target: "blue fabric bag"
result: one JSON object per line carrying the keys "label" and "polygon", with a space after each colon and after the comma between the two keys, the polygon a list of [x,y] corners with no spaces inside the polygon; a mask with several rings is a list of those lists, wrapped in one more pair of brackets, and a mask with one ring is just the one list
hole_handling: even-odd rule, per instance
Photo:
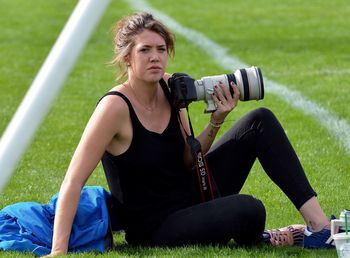
{"label": "blue fabric bag", "polygon": [[[53,230],[53,225],[58,194],[57,192],[52,198],[49,204],[41,204],[33,202],[22,202],[10,205],[0,211],[0,250],[6,250],[26,252],[32,252],[39,256],[49,254],[51,250]],[[106,199],[110,197],[110,193],[99,186],[87,186],[82,189],[78,209],[73,223],[72,230],[69,242],[69,252],[80,252],[93,251],[104,252],[106,249],[105,238],[107,234],[109,225],[108,214]]]}

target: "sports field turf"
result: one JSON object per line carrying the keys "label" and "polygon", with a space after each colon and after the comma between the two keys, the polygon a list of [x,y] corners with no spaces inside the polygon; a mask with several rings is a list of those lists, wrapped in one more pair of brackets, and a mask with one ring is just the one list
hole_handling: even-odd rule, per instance
{"label": "sports field turf", "polygon": [[[184,27],[198,31],[227,50],[227,56],[240,58],[246,64],[259,66],[266,78],[295,92],[328,111],[341,123],[342,119],[349,128],[350,118],[350,6],[347,0],[322,1],[318,0],[305,1],[249,0],[235,1],[185,0],[165,1],[147,1],[153,7],[170,16]],[[112,58],[112,37],[110,30],[115,21],[133,11],[127,2],[113,0],[102,20],[37,133],[31,145],[23,156],[6,188],[0,195],[0,208],[22,201],[48,202],[51,196],[57,192],[80,136],[100,96],[116,84],[114,68],[107,64]],[[44,0],[0,0],[0,134],[2,134],[46,57],[77,1],[65,0],[50,1]],[[321,119],[308,114],[308,106],[297,109],[270,91],[267,82],[265,100],[240,103],[225,123],[222,132],[249,110],[262,106],[269,108],[277,115],[297,152],[309,178],[327,215],[338,214],[343,208],[350,208],[349,194],[350,152],[349,139],[343,139],[350,134],[339,135],[336,131],[324,127]],[[282,248],[261,247],[239,248],[233,243],[225,247],[191,247],[171,249],[153,248],[131,248],[126,244],[122,234],[114,237],[118,249],[98,257],[292,257],[336,257],[336,250],[304,250],[298,247]],[[303,222],[301,217],[287,198],[268,178],[257,162],[241,192],[256,196],[264,202],[267,212],[267,229]],[[204,76],[230,72],[211,58],[207,52],[178,34],[175,60],[169,62],[169,72],[185,72],[196,78]],[[203,114],[204,103],[194,103],[189,107],[197,134],[208,121],[208,115]],[[107,188],[102,169],[99,165],[89,180],[87,185],[101,185]],[[22,254],[0,252],[0,257],[30,257]],[[93,254],[84,254],[71,257],[95,256]]]}

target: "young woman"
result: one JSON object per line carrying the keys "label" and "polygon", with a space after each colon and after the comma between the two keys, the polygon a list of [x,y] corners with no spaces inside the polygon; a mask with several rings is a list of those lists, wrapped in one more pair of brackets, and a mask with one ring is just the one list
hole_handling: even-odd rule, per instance
{"label": "young woman", "polygon": [[[112,222],[115,218],[122,226],[126,233],[126,240],[131,244],[154,246],[173,246],[195,244],[227,243],[232,238],[239,244],[250,245],[263,241],[265,221],[265,210],[262,202],[248,195],[239,194],[254,162],[258,158],[267,174],[284,192],[300,212],[309,228],[313,230],[304,240],[305,247],[328,247],[323,238],[329,236],[329,221],[323,212],[307,179],[299,161],[281,126],[271,111],[261,108],[250,112],[240,120],[213,145],[215,137],[226,116],[236,107],[239,97],[239,91],[236,85],[232,84],[233,96],[222,82],[215,87],[213,98],[218,109],[211,114],[208,125],[197,138],[201,145],[220,196],[211,201],[201,202],[198,195],[196,174],[191,170],[194,164],[190,149],[186,142],[186,134],[190,133],[185,113],[172,107],[169,100],[167,83],[169,75],[165,73],[168,56],[174,54],[174,37],[163,24],[156,20],[148,13],[134,13],[118,22],[116,26],[115,47],[116,56],[114,62],[120,66],[122,72],[121,77],[127,77],[125,82],[115,87],[101,99],[86,128],[79,143],[61,187],[56,213],[51,256],[66,253],[73,219],[77,208],[81,189],[101,159],[104,167],[109,187],[113,197],[109,204]],[[294,244],[298,236],[303,233],[303,227],[292,226],[281,230],[265,232],[265,240],[274,245]]]}

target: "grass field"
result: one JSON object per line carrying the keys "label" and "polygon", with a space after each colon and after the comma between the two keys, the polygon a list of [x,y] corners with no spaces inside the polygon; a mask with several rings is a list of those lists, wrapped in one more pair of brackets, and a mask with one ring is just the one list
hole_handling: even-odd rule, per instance
{"label": "grass field", "polygon": [[[253,1],[249,0],[231,1],[227,0],[209,1],[182,0],[170,1],[152,0],[149,4],[165,13],[184,26],[198,31],[228,50],[228,55],[236,57],[250,65],[258,65],[266,77],[299,93],[350,124],[350,36],[350,6],[347,0],[322,1],[318,0],[305,1],[297,0],[280,1],[274,0]],[[108,10],[37,133],[32,143],[19,163],[13,176],[0,196],[0,208],[22,201],[48,202],[51,196],[57,192],[75,148],[86,123],[94,109],[97,100],[115,84],[115,70],[106,64],[112,59],[112,37],[109,31],[115,21],[132,11],[126,2],[113,0]],[[0,0],[0,134],[2,134],[51,48],[77,1],[65,0],[50,1],[42,0]],[[279,118],[299,156],[311,183],[318,194],[318,198],[327,214],[338,214],[342,209],[350,207],[349,198],[350,155],[339,141],[313,117],[292,107],[276,95],[267,93],[263,101],[240,103],[224,125],[222,132],[249,110],[262,106],[270,108]],[[100,255],[99,257],[274,257],[336,257],[336,251],[310,251],[295,247],[287,248],[256,247],[247,249],[239,248],[233,244],[226,247],[194,247],[170,249],[140,249],[127,247],[122,235],[115,237],[118,247],[116,251]],[[302,218],[282,192],[270,181],[258,163],[254,167],[242,192],[254,195],[263,201],[267,210],[267,227],[272,228],[302,222]],[[176,57],[169,65],[169,72],[186,72],[196,78],[229,72],[213,61],[204,51],[177,34]],[[203,114],[204,103],[193,103],[190,108],[197,134],[208,121],[207,115]],[[99,165],[87,184],[107,187],[102,169]],[[27,257],[31,255],[0,252],[0,257]],[[95,256],[93,254],[84,254],[71,257]]]}

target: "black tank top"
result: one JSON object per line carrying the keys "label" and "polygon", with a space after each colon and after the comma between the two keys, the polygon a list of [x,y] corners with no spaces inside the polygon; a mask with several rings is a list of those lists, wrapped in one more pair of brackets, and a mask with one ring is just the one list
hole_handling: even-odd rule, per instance
{"label": "black tank top", "polygon": [[[157,133],[147,130],[140,122],[128,98],[120,92],[112,91],[105,95],[116,95],[120,97],[127,103],[129,110],[132,125],[133,135],[131,143],[127,151],[117,156],[115,156],[106,151],[102,158],[102,162],[106,176],[109,188],[112,194],[114,201],[114,205],[118,207],[118,217],[126,233],[126,238],[129,243],[141,243],[147,241],[147,237],[152,233],[166,216],[175,211],[192,205],[197,202],[195,191],[196,187],[192,172],[185,169],[183,157],[184,145],[184,140],[181,132],[176,109],[172,109],[169,123],[165,130],[161,133]],[[165,94],[169,101],[169,92],[164,81],[162,81],[161,85]]]}

